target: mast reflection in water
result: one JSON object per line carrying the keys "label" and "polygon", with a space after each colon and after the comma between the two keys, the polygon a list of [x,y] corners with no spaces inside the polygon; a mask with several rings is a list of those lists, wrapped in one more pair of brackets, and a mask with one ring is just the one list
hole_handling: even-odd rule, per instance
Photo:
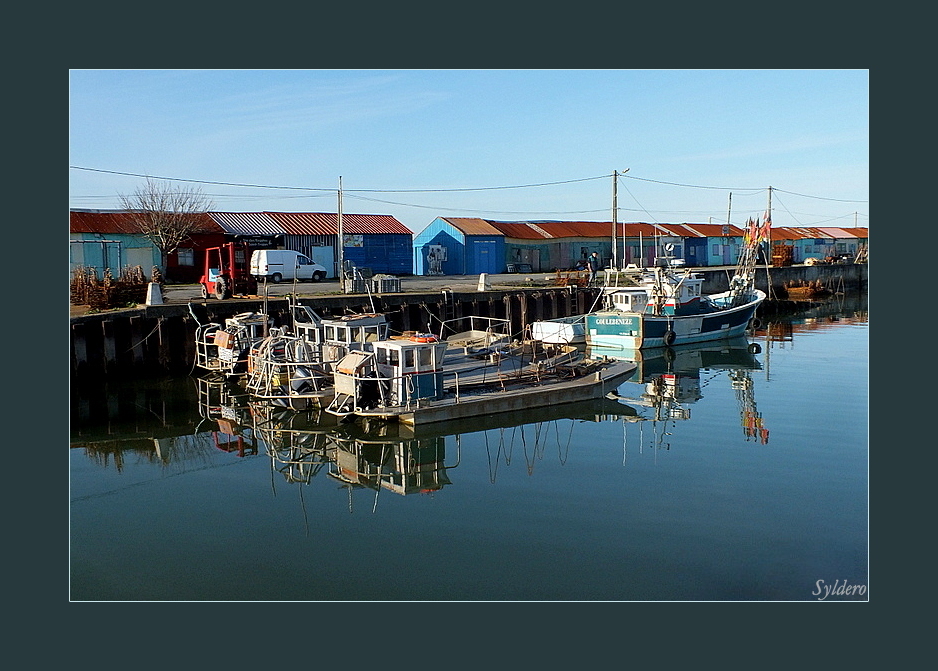
{"label": "mast reflection in water", "polygon": [[[199,378],[152,381],[73,390],[71,453],[71,594],[77,600],[813,600],[818,580],[867,584],[867,388],[868,335],[865,304],[839,301],[811,313],[769,322],[748,340],[635,352],[603,352],[638,362],[636,374],[606,399],[419,429],[380,423],[345,423],[317,410],[299,412],[254,402],[238,385]],[[288,582],[279,568],[293,566]]]}

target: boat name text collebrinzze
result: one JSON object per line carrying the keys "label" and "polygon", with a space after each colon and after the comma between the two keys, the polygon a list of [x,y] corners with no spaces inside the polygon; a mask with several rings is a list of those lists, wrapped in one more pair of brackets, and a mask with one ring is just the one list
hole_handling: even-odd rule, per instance
{"label": "boat name text collebrinzze", "polygon": [[632,319],[601,318],[600,318],[595,319],[595,324],[612,325],[621,325],[632,324]]}

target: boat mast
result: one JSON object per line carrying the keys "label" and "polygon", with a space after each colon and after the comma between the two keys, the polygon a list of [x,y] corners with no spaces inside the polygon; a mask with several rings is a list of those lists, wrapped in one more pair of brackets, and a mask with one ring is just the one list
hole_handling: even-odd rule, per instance
{"label": "boat mast", "polygon": [[764,230],[766,237],[765,239],[767,246],[765,257],[766,267],[766,272],[767,294],[771,297],[774,293],[770,273],[770,264],[772,256],[772,237],[771,224],[772,202],[772,187],[768,186],[768,201],[765,226]]}

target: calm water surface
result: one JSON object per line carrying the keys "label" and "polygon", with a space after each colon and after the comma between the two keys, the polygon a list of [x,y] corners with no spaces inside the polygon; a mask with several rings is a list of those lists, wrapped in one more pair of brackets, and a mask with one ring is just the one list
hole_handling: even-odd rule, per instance
{"label": "calm water surface", "polygon": [[865,300],[848,299],[791,319],[780,319],[741,343],[675,350],[675,356],[645,356],[635,376],[619,388],[617,400],[504,418],[488,418],[415,436],[389,429],[378,431],[251,406],[229,389],[193,378],[73,390],[70,455],[71,595],[72,600],[534,601],[861,600],[868,599],[868,326]]}

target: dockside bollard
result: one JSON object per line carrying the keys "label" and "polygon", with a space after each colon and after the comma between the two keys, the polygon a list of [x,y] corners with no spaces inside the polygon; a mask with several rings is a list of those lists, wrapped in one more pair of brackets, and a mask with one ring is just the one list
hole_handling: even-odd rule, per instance
{"label": "dockside bollard", "polygon": [[151,282],[148,286],[146,302],[146,305],[157,305],[164,303],[159,283]]}

